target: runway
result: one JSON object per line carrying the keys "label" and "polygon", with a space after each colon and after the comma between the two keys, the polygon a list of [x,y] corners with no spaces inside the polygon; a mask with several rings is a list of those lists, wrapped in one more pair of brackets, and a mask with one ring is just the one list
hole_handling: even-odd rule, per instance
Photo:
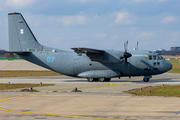
{"label": "runway", "polygon": [[[53,119],[55,120],[64,119],[66,120],[77,119],[77,120],[84,119],[136,119],[144,120],[145,119],[171,119],[176,120],[180,119],[180,98],[172,97],[143,97],[131,95],[123,92],[127,90],[149,86],[159,85],[164,84],[180,84],[180,74],[175,74],[167,73],[161,75],[153,76],[150,82],[146,83],[142,81],[142,77],[133,77],[130,79],[126,77],[120,79],[116,78],[109,82],[87,82],[87,80],[83,78],[74,78],[65,76],[61,76],[25,77],[17,77],[1,78],[0,83],[6,83],[10,82],[11,84],[16,83],[54,83],[56,86],[41,87],[34,88],[41,92],[32,93],[24,92],[18,92],[21,90],[19,89],[0,91],[0,119],[11,119],[15,120],[24,119],[30,120],[33,119],[45,119],[49,120]],[[72,92],[70,91],[76,87],[83,92]]]}

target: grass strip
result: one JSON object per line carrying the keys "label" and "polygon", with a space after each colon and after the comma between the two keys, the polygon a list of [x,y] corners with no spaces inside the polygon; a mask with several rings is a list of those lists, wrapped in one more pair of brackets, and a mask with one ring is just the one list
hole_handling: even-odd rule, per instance
{"label": "grass strip", "polygon": [[43,85],[37,84],[20,84],[22,83],[14,84],[6,84],[0,83],[0,90],[14,89],[24,88],[37,87],[50,86],[54,86],[54,84],[41,84]]}
{"label": "grass strip", "polygon": [[0,77],[15,77],[30,76],[58,76],[62,74],[52,71],[27,71],[29,70],[25,71],[17,71],[13,70],[15,71],[0,71]]}
{"label": "grass strip", "polygon": [[[129,90],[130,91],[126,91],[124,92],[129,93],[140,96],[157,96],[172,97],[180,97],[180,85],[163,85],[165,86],[161,85],[163,86],[152,86],[154,87],[150,86],[146,87],[137,89]],[[151,94],[150,92],[151,90]]]}
{"label": "grass strip", "polygon": [[168,61],[173,65],[173,68],[168,72],[171,73],[180,73],[180,61],[178,60],[172,60]]}

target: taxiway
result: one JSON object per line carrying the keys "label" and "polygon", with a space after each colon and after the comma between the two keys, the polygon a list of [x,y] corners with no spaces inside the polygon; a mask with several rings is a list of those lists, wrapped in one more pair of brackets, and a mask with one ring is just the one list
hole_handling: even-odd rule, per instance
{"label": "taxiway", "polygon": [[[36,89],[41,92],[32,93],[24,92],[18,92],[21,90],[19,89],[0,91],[0,119],[11,119],[13,115],[13,119],[56,119],[66,119],[64,120],[75,119],[79,120],[82,119],[149,119],[171,119],[176,120],[180,119],[180,98],[174,97],[164,97],[148,96],[144,97],[136,96],[128,94],[123,91],[148,86],[160,85],[165,84],[180,84],[180,74],[175,74],[167,73],[161,75],[153,76],[150,82],[146,83],[142,81],[142,77],[122,78],[121,79],[115,78],[110,82],[87,82],[87,80],[83,78],[75,78],[64,76],[51,76],[33,77],[35,76],[27,77],[17,77],[1,78],[0,83],[6,83],[10,82],[11,84],[16,83],[54,83],[56,86],[42,87],[36,87]],[[83,92],[72,92],[70,91],[76,87]]]}

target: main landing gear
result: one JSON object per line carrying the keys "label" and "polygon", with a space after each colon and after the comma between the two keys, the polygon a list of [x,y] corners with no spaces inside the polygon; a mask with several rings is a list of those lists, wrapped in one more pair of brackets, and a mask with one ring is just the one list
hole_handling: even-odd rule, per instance
{"label": "main landing gear", "polygon": [[88,82],[99,82],[97,81],[102,82],[110,82],[111,78],[87,78]]}

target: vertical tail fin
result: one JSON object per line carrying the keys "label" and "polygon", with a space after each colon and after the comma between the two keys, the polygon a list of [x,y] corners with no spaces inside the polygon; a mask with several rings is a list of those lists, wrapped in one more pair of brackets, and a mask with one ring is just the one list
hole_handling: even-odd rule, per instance
{"label": "vertical tail fin", "polygon": [[9,13],[8,16],[9,32],[9,50],[12,51],[29,51],[31,49],[39,49],[39,50],[43,48],[43,46],[38,43],[35,37],[29,27],[22,15],[19,13]]}

